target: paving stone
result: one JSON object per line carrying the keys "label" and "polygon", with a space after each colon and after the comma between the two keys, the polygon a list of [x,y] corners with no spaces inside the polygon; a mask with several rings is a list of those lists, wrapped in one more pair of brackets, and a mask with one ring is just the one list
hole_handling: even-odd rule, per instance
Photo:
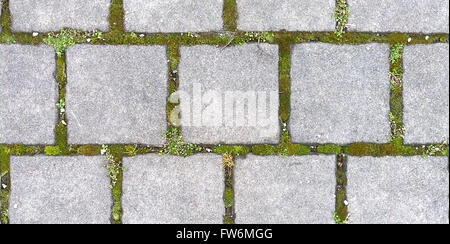
{"label": "paving stone", "polygon": [[54,130],[57,122],[57,110],[56,106],[58,94],[57,83],[53,75],[56,69],[55,58],[55,53],[52,47],[42,46],[0,45],[0,144],[54,144]]}
{"label": "paving stone", "polygon": [[347,170],[348,186],[347,184],[348,210],[350,212],[349,223],[368,223],[372,224],[383,223],[406,223],[410,224],[417,223],[449,223],[449,184],[448,157],[435,157],[423,158],[419,156],[412,157],[349,157]]}
{"label": "paving stone", "polygon": [[108,18],[109,14],[110,0],[66,0],[62,1],[58,0],[10,0],[11,23],[13,32],[31,32],[35,31],[40,32],[58,31],[62,28],[80,29],[85,31],[98,30],[105,32],[109,30],[109,25]]}
{"label": "paving stone", "polygon": [[196,143],[277,143],[279,139],[278,102],[278,46],[268,44],[249,44],[249,45],[221,48],[213,46],[184,46],[180,48],[181,56],[179,67],[180,91],[184,92],[189,99],[181,97],[181,114],[183,135],[188,141]]}
{"label": "paving stone", "polygon": [[70,144],[101,144],[134,143],[159,145],[163,143],[162,133],[166,132],[167,65],[165,46],[104,46],[78,45],[68,49],[67,56],[67,79],[66,108],[69,122],[68,131],[68,140]]}
{"label": "paving stone", "polygon": [[333,31],[335,28],[336,21],[332,16],[335,5],[335,0],[309,1],[311,0],[237,0],[238,20],[238,30],[259,31],[276,31],[280,30],[295,31]]}
{"label": "paving stone", "polygon": [[237,158],[235,169],[235,199],[236,223],[242,224],[249,223],[253,224],[308,223],[334,223],[333,214],[335,207],[335,156],[297,156],[284,158],[276,156],[259,156],[249,155],[244,158]]}
{"label": "paving stone", "polygon": [[221,163],[221,155],[207,155],[203,154],[186,157],[149,155],[123,159],[124,165],[128,170],[124,173],[122,202],[123,210],[123,222],[128,224],[133,223],[189,224],[193,223],[202,224],[213,223],[217,224],[221,223],[225,208],[223,200],[224,186],[224,178]]}
{"label": "paving stone", "polygon": [[12,156],[10,161],[11,167],[11,189],[9,215],[11,223],[16,224],[26,223],[31,224],[41,223],[52,224],[73,224],[108,223],[111,215],[112,197],[109,187],[110,181],[104,166],[104,160],[102,156],[90,157],[71,157],[25,156]]}
{"label": "paving stone", "polygon": [[390,89],[389,84],[389,46],[385,44],[349,45],[341,45],[314,43],[294,45],[291,60],[291,107],[290,126],[291,140],[296,143],[336,143],[343,144],[357,142],[364,142],[383,143],[387,142],[390,135],[389,116]]}
{"label": "paving stone", "polygon": [[202,32],[217,31],[222,29],[222,24],[223,0],[154,0],[150,1],[144,0],[128,0],[124,1],[125,25],[125,29],[129,32],[133,31],[138,32],[165,32]]}
{"label": "paving stone", "polygon": [[375,32],[409,32],[416,33],[420,32],[425,33],[449,33],[449,4],[448,0],[381,0],[377,1],[367,0],[348,0],[350,11],[347,27],[352,31]]}
{"label": "paving stone", "polygon": [[449,139],[449,44],[432,44],[430,45],[421,45],[405,46],[403,57],[404,64],[403,89],[404,105],[405,143],[412,144],[440,143]]}

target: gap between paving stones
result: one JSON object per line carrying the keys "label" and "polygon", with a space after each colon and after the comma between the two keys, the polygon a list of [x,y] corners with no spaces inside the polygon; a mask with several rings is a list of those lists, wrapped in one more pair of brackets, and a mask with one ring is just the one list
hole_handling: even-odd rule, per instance
{"label": "gap between paving stones", "polygon": [[[368,156],[403,155],[422,155],[429,145],[416,145],[402,146],[403,141],[401,136],[393,137],[392,143],[386,144],[354,143],[347,145],[319,144],[291,144],[286,126],[289,116],[290,80],[289,76],[290,62],[290,46],[299,43],[317,42],[343,44],[390,43],[392,48],[395,44],[412,45],[417,44],[448,43],[449,34],[385,33],[371,33],[357,32],[343,33],[339,39],[333,32],[293,32],[277,31],[266,33],[275,37],[267,43],[278,44],[280,52],[279,70],[280,88],[280,121],[282,130],[280,145],[201,145],[207,148],[212,148],[214,153],[223,154],[227,152],[233,154],[246,154],[251,152],[255,154],[268,155],[279,154],[284,156],[299,155],[337,154],[338,164],[342,161],[338,160],[343,157],[341,152],[347,155]],[[169,94],[177,90],[178,84],[178,76],[172,71],[176,71],[179,58],[179,45],[217,45],[225,47],[231,45],[241,45],[247,43],[258,43],[259,39],[249,39],[245,32],[236,31],[236,2],[232,0],[224,0],[224,32],[155,34],[139,33],[124,33],[123,22],[123,0],[112,0],[109,19],[110,25],[110,32],[103,34],[101,38],[93,38],[89,43],[93,45],[113,44],[118,45],[152,45],[159,44],[168,46],[169,68]],[[9,155],[26,155],[49,154],[69,156],[74,155],[84,155],[89,156],[100,155],[101,145],[67,145],[67,128],[63,123],[67,123],[64,112],[58,114],[58,122],[55,130],[56,144],[61,152],[56,153],[48,148],[54,146],[36,145],[32,146],[20,145],[0,145],[0,152],[2,179],[2,183],[6,182],[7,188],[2,190],[2,202],[7,204],[7,196],[10,190],[9,181]],[[49,33],[40,33],[36,36],[31,33],[12,33],[8,0],[2,0],[1,25],[0,43],[11,44],[37,45],[42,44]],[[124,156],[131,156],[160,152],[161,148],[148,145],[111,145],[112,153],[120,158]],[[402,111],[402,90],[400,86],[391,91],[391,111],[395,121],[401,121]],[[56,78],[59,89],[59,101],[65,98],[65,55],[56,58],[57,66]],[[402,66],[402,58],[391,64],[391,72],[398,71]],[[340,201],[336,197],[336,207],[339,217],[343,218],[346,214],[346,210],[341,210]],[[88,43],[88,33],[81,32],[82,37],[76,43]],[[345,179],[341,171],[337,170],[337,185]],[[276,147],[287,148],[287,154],[279,151]],[[2,204],[2,218],[7,210],[6,206]],[[226,208],[226,215],[230,216],[230,208]],[[167,111],[174,109],[168,104]],[[226,202],[226,191],[226,187],[224,196]],[[120,199],[114,203],[120,203]]]}

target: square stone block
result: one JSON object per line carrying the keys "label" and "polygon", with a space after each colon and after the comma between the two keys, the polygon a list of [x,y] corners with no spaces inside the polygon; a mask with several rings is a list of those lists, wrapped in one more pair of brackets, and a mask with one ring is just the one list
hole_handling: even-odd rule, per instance
{"label": "square stone block", "polygon": [[143,223],[148,224],[220,224],[225,210],[223,198],[224,190],[224,177],[221,162],[223,158],[219,155],[196,155],[187,157],[165,156],[153,155],[124,158],[124,166],[129,170],[124,172],[122,204],[123,208],[123,222],[127,224]]}
{"label": "square stone block", "polygon": [[379,0],[375,1],[371,0],[347,0],[349,6],[350,12],[347,26],[349,31],[372,32],[398,32],[421,33],[449,33],[449,0]]}
{"label": "square stone block", "polygon": [[260,143],[279,143],[279,128],[278,111],[279,107],[278,80],[278,46],[269,44],[251,44],[240,46],[233,46],[225,48],[204,45],[198,46],[184,46],[180,47],[181,57],[179,68],[180,85],[178,91],[181,103],[181,122],[183,134],[187,141],[195,143],[217,144],[222,143],[239,143],[243,144]]}
{"label": "square stone block", "polygon": [[9,3],[11,15],[11,23],[13,32],[34,32],[32,31],[43,32],[58,31],[62,28],[80,29],[85,31],[98,30],[105,32],[109,30],[109,21],[108,19],[111,0],[28,0],[10,0]]}
{"label": "square stone block", "polygon": [[66,108],[68,120],[68,144],[129,144],[133,143],[161,145],[164,141],[161,134],[165,132],[167,124],[166,111],[168,72],[166,53],[166,48],[162,46],[113,46],[77,45],[68,49],[67,54],[67,81]]}
{"label": "square stone block", "polygon": [[404,67],[403,84],[404,110],[403,121],[405,125],[405,136],[404,141],[408,144],[417,144],[440,143],[449,139],[449,44],[441,44],[421,45],[405,46],[403,56]]}
{"label": "square stone block", "polygon": [[222,30],[223,20],[222,22],[223,0],[154,0],[150,1],[146,0],[126,0],[124,3],[125,23],[124,23],[126,31],[131,32],[148,32],[157,33],[180,32],[205,32]]}
{"label": "square stone block", "polygon": [[57,122],[57,116],[58,112],[56,106],[58,95],[57,83],[54,76],[56,70],[55,57],[55,53],[52,47],[42,46],[4,45],[0,44],[0,144],[52,144],[55,142],[54,137],[54,132]]}
{"label": "square stone block", "polygon": [[103,157],[99,156],[93,157],[86,157],[82,156],[72,157],[26,156],[11,156],[10,162],[11,170],[11,190],[9,210],[9,219],[12,224],[106,224],[110,223],[112,200],[108,171],[103,167],[105,163]]}
{"label": "square stone block", "polygon": [[335,188],[336,184],[335,173],[336,156],[297,156],[284,158],[277,156],[260,156],[248,155],[244,158],[237,158],[234,177],[235,181],[234,189],[235,198],[236,224],[289,224],[314,223],[329,224],[334,223],[333,214],[335,207]]}
{"label": "square stone block", "polygon": [[448,157],[433,157],[423,158],[419,156],[412,157],[349,157],[347,169],[347,184],[348,210],[350,214],[349,223],[378,224],[402,224],[449,223],[449,186]]}
{"label": "square stone block", "polygon": [[387,143],[390,135],[389,114],[390,109],[389,66],[389,44],[341,45],[317,43],[293,45],[291,61],[291,108],[290,125],[291,140],[296,143],[332,143],[345,144],[357,142]]}
{"label": "square stone block", "polygon": [[303,0],[237,0],[238,20],[238,29],[249,31],[277,31],[281,30],[294,31],[333,31],[335,28],[336,20],[332,17],[335,4],[335,0],[323,0],[319,1]]}

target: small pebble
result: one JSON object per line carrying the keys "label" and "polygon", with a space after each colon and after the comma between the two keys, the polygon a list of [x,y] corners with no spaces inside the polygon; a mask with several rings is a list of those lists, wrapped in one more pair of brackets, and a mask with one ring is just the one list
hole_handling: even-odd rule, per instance
{"label": "small pebble", "polygon": [[65,112],[65,109],[63,107],[60,112],[63,113]]}
{"label": "small pebble", "polygon": [[61,123],[66,126],[67,125],[65,121],[63,120],[62,119]]}
{"label": "small pebble", "polygon": [[91,41],[91,39],[89,38],[86,40],[89,44]]}
{"label": "small pebble", "polygon": [[345,201],[343,202],[345,206],[348,206],[348,201],[347,200],[343,200]]}
{"label": "small pebble", "polygon": [[14,206],[13,206],[16,210],[18,208],[18,204],[14,204]]}
{"label": "small pebble", "polygon": [[40,34],[36,32],[33,32],[32,35],[34,37],[38,36]]}
{"label": "small pebble", "polygon": [[146,36],[143,34],[138,35],[142,38]]}
{"label": "small pebble", "polygon": [[5,189],[7,186],[8,185],[2,184],[2,188]]}
{"label": "small pebble", "polygon": [[425,40],[428,40],[429,38],[429,36],[427,36],[426,35]]}
{"label": "small pebble", "polygon": [[411,42],[412,38],[408,38],[408,42]]}
{"label": "small pebble", "polygon": [[206,149],[207,152],[211,152],[212,150],[209,148]]}

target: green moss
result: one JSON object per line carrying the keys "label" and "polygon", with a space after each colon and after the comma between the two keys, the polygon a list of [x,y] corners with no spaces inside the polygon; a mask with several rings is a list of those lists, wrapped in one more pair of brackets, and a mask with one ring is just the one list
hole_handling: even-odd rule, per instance
{"label": "green moss", "polygon": [[160,152],[160,155],[165,154],[171,154],[179,156],[185,156],[183,157],[189,156],[195,153],[201,152],[203,149],[202,147],[189,143],[184,142],[184,140],[179,129],[176,127],[169,127],[168,131],[162,136],[165,138],[166,142]]}
{"label": "green moss", "polygon": [[81,146],[77,148],[77,153],[83,155],[88,156],[99,155],[101,150],[101,147],[96,145],[84,145],[86,146]]}
{"label": "green moss", "polygon": [[224,1],[223,14],[223,24],[224,30],[231,31],[236,31],[237,27],[237,9],[236,0],[226,0]]}
{"label": "green moss", "polygon": [[66,51],[69,46],[72,46],[76,44],[75,38],[78,32],[70,29],[61,29],[60,33],[53,33],[53,32],[48,34],[48,37],[43,40],[47,45],[50,45],[54,47],[56,52],[59,58]]}
{"label": "green moss", "polygon": [[60,149],[62,153],[66,154],[68,153],[67,138],[67,128],[61,121],[57,126],[55,130],[56,140],[56,144]]}
{"label": "green moss", "polygon": [[117,177],[117,181],[115,185],[114,185],[112,189],[113,198],[112,217],[112,221],[110,221],[114,224],[121,224],[122,212],[121,200],[122,192],[123,171],[124,170],[120,170],[120,174]]}
{"label": "green moss", "polygon": [[279,46],[279,98],[280,102],[279,113],[279,117],[284,124],[289,118],[290,114],[290,57],[291,53],[290,46],[287,42],[283,45]]}
{"label": "green moss", "polygon": [[235,224],[234,220],[229,216],[225,215],[223,217],[223,223],[226,224]]}
{"label": "green moss", "polygon": [[59,155],[61,153],[61,149],[57,146],[46,146],[44,150],[45,150],[45,154],[51,156]]}
{"label": "green moss", "polygon": [[123,26],[124,21],[123,0],[112,0],[110,8],[109,20],[110,26],[110,32],[115,33],[122,33],[124,29],[124,24]]}
{"label": "green moss", "polygon": [[317,147],[317,151],[318,153],[329,154],[337,154],[341,153],[342,149],[342,147],[334,145],[322,145]]}
{"label": "green moss", "polygon": [[213,148],[213,152],[220,154],[225,154],[227,153],[235,155],[245,155],[249,153],[250,152],[250,148],[246,146],[236,146],[224,145],[220,145],[222,146],[217,146]]}
{"label": "green moss", "polygon": [[1,20],[2,33],[9,35],[11,34],[11,18],[9,8],[9,1],[2,1],[3,3],[2,2]]}
{"label": "green moss", "polygon": [[344,203],[347,198],[346,194],[347,178],[346,173],[347,169],[347,165],[345,156],[341,154],[337,155],[336,170],[336,198],[334,218],[337,223],[343,224],[347,218],[348,214],[348,209],[345,203]]}
{"label": "green moss", "polygon": [[234,196],[232,188],[226,188],[224,196],[225,200],[224,199],[225,203],[225,207],[228,208],[233,206],[234,198]]}
{"label": "green moss", "polygon": [[255,145],[251,147],[251,152],[256,155],[272,155],[277,154],[278,150],[276,146],[270,145]]}
{"label": "green moss", "polygon": [[9,172],[9,152],[6,146],[4,146],[0,145],[0,172],[2,177],[8,172]]}
{"label": "green moss", "polygon": [[34,146],[14,145],[7,145],[9,146],[5,146],[8,154],[13,155],[21,156],[24,155],[34,155],[39,154],[44,152],[44,147],[42,146]]}
{"label": "green moss", "polygon": [[393,63],[397,61],[398,59],[402,57],[403,45],[398,43],[391,47],[391,51],[389,59],[390,59],[391,63]]}

